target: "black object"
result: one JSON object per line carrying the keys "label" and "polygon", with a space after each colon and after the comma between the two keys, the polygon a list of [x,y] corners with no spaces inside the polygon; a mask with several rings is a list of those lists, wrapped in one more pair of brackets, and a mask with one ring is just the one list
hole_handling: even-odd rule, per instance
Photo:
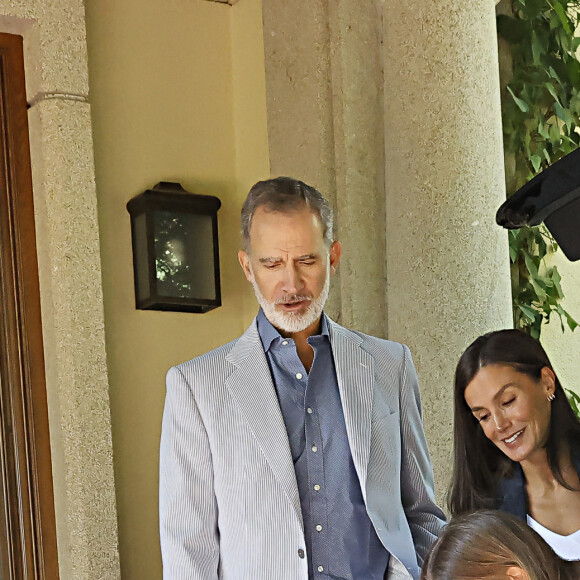
{"label": "black object", "polygon": [[574,261],[580,259],[580,149],[576,149],[541,172],[510,197],[497,211],[496,222],[507,229],[514,229],[526,226],[537,226],[543,221],[568,259]]}
{"label": "black object", "polygon": [[217,213],[222,203],[217,197],[190,193],[183,189],[179,183],[162,182],[130,200],[127,204],[131,219],[136,308],[171,311],[206,312],[221,305]]}

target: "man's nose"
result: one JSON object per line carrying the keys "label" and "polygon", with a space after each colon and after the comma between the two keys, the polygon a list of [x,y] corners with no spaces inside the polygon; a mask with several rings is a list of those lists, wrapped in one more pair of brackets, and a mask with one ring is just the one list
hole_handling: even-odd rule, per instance
{"label": "man's nose", "polygon": [[303,283],[301,275],[298,269],[293,265],[288,265],[285,269],[284,274],[283,285],[283,289],[285,293],[290,294],[296,294],[301,291],[303,287]]}

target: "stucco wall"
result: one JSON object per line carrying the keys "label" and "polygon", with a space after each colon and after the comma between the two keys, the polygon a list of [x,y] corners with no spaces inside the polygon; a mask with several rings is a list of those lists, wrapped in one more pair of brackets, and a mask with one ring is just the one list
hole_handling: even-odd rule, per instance
{"label": "stucco wall", "polygon": [[[90,82],[103,271],[106,332],[122,576],[128,579],[151,580],[161,578],[157,515],[158,453],[161,417],[165,392],[165,373],[169,367],[238,337],[257,308],[237,261],[239,209],[250,185],[268,175],[267,145],[260,1],[247,0],[231,5],[197,0],[90,0],[86,1]],[[181,182],[188,191],[219,196],[223,204],[218,213],[223,306],[206,314],[179,313],[135,310],[129,215],[125,207],[128,200],[161,180]]]}

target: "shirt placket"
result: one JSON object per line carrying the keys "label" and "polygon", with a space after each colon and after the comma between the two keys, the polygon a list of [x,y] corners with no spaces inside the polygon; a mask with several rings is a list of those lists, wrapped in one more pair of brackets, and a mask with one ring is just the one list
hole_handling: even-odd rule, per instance
{"label": "shirt placket", "polygon": [[320,409],[316,406],[314,394],[309,388],[308,377],[307,379],[305,397],[305,433],[307,457],[307,464],[310,500],[310,518],[312,561],[314,578],[326,578],[328,565],[327,560],[328,556],[325,549],[326,541],[325,541],[327,514],[325,482],[324,473],[324,457],[322,445],[322,434],[320,429],[319,416]]}

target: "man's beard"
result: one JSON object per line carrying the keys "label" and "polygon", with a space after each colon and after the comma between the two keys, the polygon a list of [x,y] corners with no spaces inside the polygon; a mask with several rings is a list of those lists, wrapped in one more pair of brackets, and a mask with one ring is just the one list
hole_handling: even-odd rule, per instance
{"label": "man's beard", "polygon": [[[328,297],[330,285],[330,265],[327,263],[326,272],[326,276],[324,285],[319,296],[315,298],[295,294],[289,295],[284,295],[282,298],[272,302],[266,299],[262,294],[256,283],[252,271],[252,284],[257,300],[270,323],[279,330],[289,333],[297,333],[303,331],[318,320],[322,313],[326,301]],[[306,300],[310,302],[305,313],[291,312],[281,312],[276,309],[276,305],[282,303],[304,301]]]}

